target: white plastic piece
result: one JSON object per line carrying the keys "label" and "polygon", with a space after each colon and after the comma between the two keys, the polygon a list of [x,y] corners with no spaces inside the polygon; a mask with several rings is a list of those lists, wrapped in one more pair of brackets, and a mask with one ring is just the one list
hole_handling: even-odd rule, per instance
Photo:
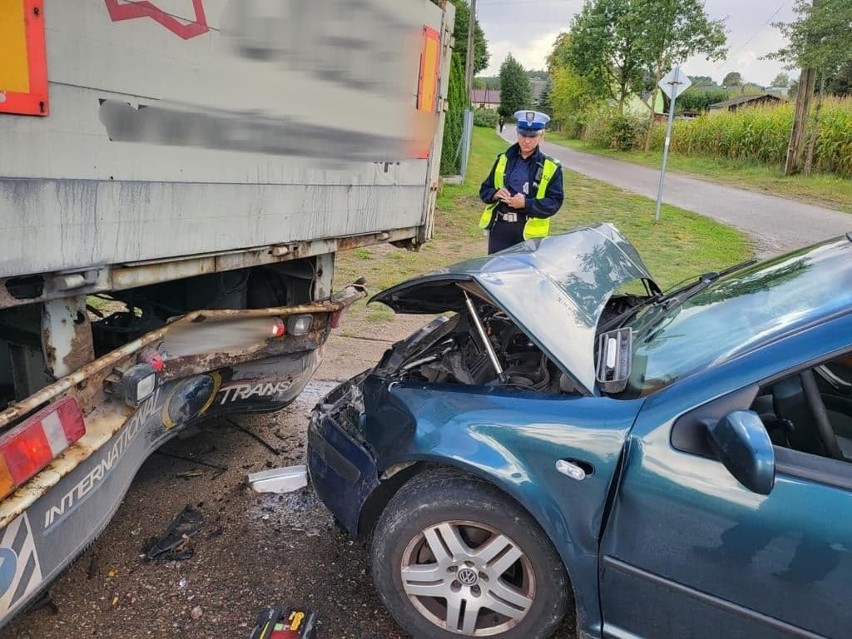
{"label": "white plastic piece", "polygon": [[556,463],[556,467],[557,471],[573,479],[580,481],[586,478],[586,472],[579,466],[565,460],[558,460]]}
{"label": "white plastic piece", "polygon": [[296,465],[257,472],[248,475],[248,482],[254,491],[260,493],[286,493],[295,491],[307,485],[307,471],[305,465]]}

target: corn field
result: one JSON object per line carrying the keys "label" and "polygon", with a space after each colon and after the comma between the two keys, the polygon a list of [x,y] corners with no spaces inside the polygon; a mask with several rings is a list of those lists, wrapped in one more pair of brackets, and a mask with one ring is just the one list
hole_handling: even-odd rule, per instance
{"label": "corn field", "polygon": [[[717,157],[738,161],[780,165],[784,164],[794,113],[795,104],[791,102],[776,106],[771,105],[742,108],[735,112],[725,112],[703,116],[690,120],[675,121],[671,145],[672,152],[684,155]],[[852,97],[838,98],[825,98],[820,112],[818,130],[814,151],[813,168],[815,172],[833,173],[846,177],[852,177]],[[665,136],[665,124],[657,124],[653,133],[653,149],[662,150]],[[812,126],[816,100],[812,103],[810,127]]]}

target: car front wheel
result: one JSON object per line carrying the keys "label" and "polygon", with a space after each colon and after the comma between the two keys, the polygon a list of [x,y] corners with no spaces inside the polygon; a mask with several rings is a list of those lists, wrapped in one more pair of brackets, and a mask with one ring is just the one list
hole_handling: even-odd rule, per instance
{"label": "car front wheel", "polygon": [[488,637],[499,639],[543,639],[552,635],[565,613],[569,596],[567,578],[561,562],[549,541],[533,519],[502,492],[481,480],[450,471],[438,471],[415,477],[394,496],[376,526],[371,551],[373,579],[384,603],[401,626],[415,638]]}

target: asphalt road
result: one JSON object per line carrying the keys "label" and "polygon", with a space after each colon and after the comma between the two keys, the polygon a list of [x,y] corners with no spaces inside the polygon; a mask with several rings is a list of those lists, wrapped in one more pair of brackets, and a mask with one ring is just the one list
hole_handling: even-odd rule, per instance
{"label": "asphalt road", "polygon": [[[852,231],[852,215],[796,201],[722,185],[667,171],[665,180],[663,202],[707,216],[748,233],[756,243],[763,257],[777,254]],[[659,182],[659,170],[609,158],[580,152],[553,143],[543,142],[542,150],[561,161],[564,167],[589,177],[609,183],[630,192],[656,199]],[[512,143],[516,137],[514,127],[506,126],[503,133],[503,138]]]}

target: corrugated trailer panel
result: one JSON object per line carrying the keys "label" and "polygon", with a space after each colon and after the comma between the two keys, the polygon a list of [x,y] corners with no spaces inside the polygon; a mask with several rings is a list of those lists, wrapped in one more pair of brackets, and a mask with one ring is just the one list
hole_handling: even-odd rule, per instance
{"label": "corrugated trailer panel", "polygon": [[0,278],[173,258],[424,226],[430,219],[436,168],[431,159],[415,159],[416,135],[440,146],[435,113],[416,112],[423,26],[442,31],[442,12],[428,0],[317,0],[313,3],[211,0],[160,0],[146,4],[121,0],[46,0],[44,10],[50,101],[48,118],[0,114]]}

